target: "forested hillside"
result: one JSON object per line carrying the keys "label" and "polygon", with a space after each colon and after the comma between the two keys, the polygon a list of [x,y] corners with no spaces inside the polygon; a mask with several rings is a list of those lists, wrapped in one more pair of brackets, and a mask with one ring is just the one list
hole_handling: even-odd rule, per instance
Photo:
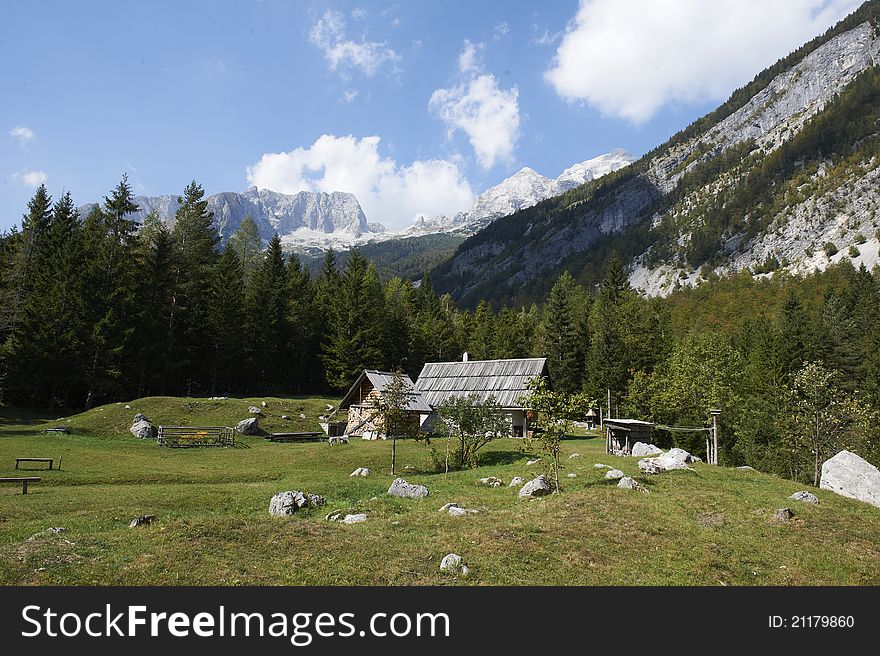
{"label": "forested hillside", "polygon": [[757,274],[783,269],[798,273],[819,270],[846,257],[871,266],[877,261],[878,195],[878,115],[880,47],[880,2],[870,1],[832,29],[759,74],[750,84],[735,92],[726,103],[623,170],[502,219],[465,241],[451,259],[436,268],[431,276],[437,287],[470,308],[483,300],[521,305],[543,300],[560,272],[567,271],[586,286],[597,284],[609,253],[616,251],[622,258],[631,282],[652,294],[669,294],[678,284],[692,284],[709,269],[725,273],[748,269]]}

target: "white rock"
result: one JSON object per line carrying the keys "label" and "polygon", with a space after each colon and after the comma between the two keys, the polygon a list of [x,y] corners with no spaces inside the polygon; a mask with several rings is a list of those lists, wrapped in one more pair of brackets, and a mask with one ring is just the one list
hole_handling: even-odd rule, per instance
{"label": "white rock", "polygon": [[331,446],[336,446],[345,444],[349,444],[349,440],[347,436],[344,435],[340,436],[334,436],[329,438],[327,443]]}
{"label": "white rock", "polygon": [[367,515],[363,513],[359,513],[355,514],[348,514],[343,517],[340,521],[345,524],[351,524],[362,523],[367,521]]}
{"label": "white rock", "polygon": [[479,480],[480,484],[486,486],[493,488],[501,487],[503,485],[503,481],[496,477],[486,477]]}
{"label": "white rock", "polygon": [[605,464],[599,463],[597,463],[593,465],[595,469],[612,469],[614,468],[610,466]]}
{"label": "white rock", "polygon": [[528,460],[526,464],[528,466],[530,466],[540,462],[540,459],[535,459],[533,460]]}
{"label": "white rock", "polygon": [[508,486],[509,487],[513,487],[520,486],[524,483],[524,479],[521,477],[517,476],[512,478]]}
{"label": "white rock", "polygon": [[851,452],[843,450],[823,463],[821,473],[820,488],[828,490],[847,497],[865,502],[880,508],[880,470],[859,456]]}
{"label": "white rock", "polygon": [[264,408],[268,407],[267,406],[267,403],[264,401],[261,402],[261,407]]}
{"label": "white rock", "polygon": [[571,454],[570,455],[568,459],[570,459],[569,460],[577,458],[581,457],[580,456],[580,454],[576,452]]}
{"label": "white rock", "polygon": [[631,448],[631,455],[634,457],[650,457],[660,455],[663,451],[658,447],[652,444],[649,444],[638,442]]}
{"label": "white rock", "polygon": [[623,489],[638,490],[642,489],[641,485],[632,478],[625,476],[619,480],[617,487]]}
{"label": "white rock", "polygon": [[249,413],[255,415],[261,415],[262,413],[261,409],[255,406],[251,406],[247,409]]}
{"label": "white rock", "polygon": [[539,497],[547,495],[551,493],[551,488],[550,483],[545,476],[540,475],[527,483],[521,488],[518,494],[521,497]]}
{"label": "white rock", "polygon": [[440,566],[441,571],[453,574],[467,575],[469,571],[468,567],[464,564],[463,559],[458,554],[450,553],[445,556],[441,561]]}
{"label": "white rock", "polygon": [[304,413],[300,413],[299,416],[300,419],[306,419],[306,415]]}
{"label": "white rock", "polygon": [[570,473],[566,475],[568,476],[566,477],[571,478],[576,478],[577,476],[577,474],[575,473]]}
{"label": "white rock", "polygon": [[625,477],[625,473],[619,470],[615,469],[610,469],[612,470],[607,471],[605,475],[605,479],[613,480],[617,480],[621,479]]}
{"label": "white rock", "polygon": [[134,436],[143,439],[153,439],[153,429],[150,423],[145,420],[135,422],[131,427],[130,431]]}
{"label": "white rock", "polygon": [[423,498],[429,496],[429,491],[424,485],[410,484],[401,478],[397,478],[392,483],[388,490],[389,495],[405,498]]}
{"label": "white rock", "polygon": [[819,500],[817,496],[807,491],[800,491],[791,495],[789,499],[817,505],[819,504]]}
{"label": "white rock", "polygon": [[370,476],[371,472],[369,468],[361,467],[353,471],[350,475],[350,477],[365,477]]}
{"label": "white rock", "polygon": [[269,506],[269,514],[272,516],[282,516],[295,514],[299,509],[318,507],[325,505],[325,499],[317,495],[306,493],[296,490],[277,493],[271,498]]}
{"label": "white rock", "polygon": [[258,417],[252,417],[241,421],[236,426],[236,431],[241,434],[248,435],[256,434],[259,430],[258,421]]}

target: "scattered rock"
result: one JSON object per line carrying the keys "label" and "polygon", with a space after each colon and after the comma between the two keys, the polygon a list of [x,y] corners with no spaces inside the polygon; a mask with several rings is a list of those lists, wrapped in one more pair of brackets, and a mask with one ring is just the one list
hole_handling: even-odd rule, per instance
{"label": "scattered rock", "polygon": [[440,566],[441,571],[453,574],[460,574],[466,576],[469,572],[469,568],[464,563],[462,558],[458,554],[450,553],[445,556],[441,561]]}
{"label": "scattered rock", "polygon": [[143,515],[132,519],[128,527],[134,528],[151,524],[156,520],[156,515]]}
{"label": "scattered rock", "polygon": [[641,485],[631,477],[625,476],[619,480],[617,487],[622,489],[639,490],[643,489]]}
{"label": "scattered rock", "polygon": [[341,436],[334,436],[329,438],[328,441],[329,445],[334,446],[338,445],[349,444],[348,436],[343,435]]}
{"label": "scattered rock", "polygon": [[524,483],[524,479],[521,476],[517,476],[512,478],[508,486],[509,487],[513,487],[520,486]]}
{"label": "scattered rock", "polygon": [[66,528],[60,527],[50,527],[34,534],[27,538],[27,541],[32,541],[57,534],[66,532]]}
{"label": "scattered rock", "polygon": [[649,444],[638,442],[632,447],[631,454],[634,457],[650,457],[657,456],[663,453],[662,449],[652,444]]}
{"label": "scattered rock", "polygon": [[350,475],[350,477],[365,477],[370,476],[371,472],[369,468],[361,467],[353,471]]}
{"label": "scattered rock", "polygon": [[305,493],[301,491],[286,491],[275,494],[270,501],[269,508],[269,514],[272,516],[282,516],[295,514],[299,509],[319,507],[325,505],[325,499],[317,495]]}
{"label": "scattered rock", "polygon": [[484,478],[480,479],[480,484],[486,486],[493,488],[497,488],[503,486],[503,481],[496,477],[491,476]]}
{"label": "scattered rock", "polygon": [[149,422],[149,419],[144,414],[139,412],[135,414],[133,421],[133,423],[137,423],[142,421]]}
{"label": "scattered rock", "polygon": [[152,439],[154,436],[152,424],[145,420],[141,420],[136,422],[130,427],[130,432],[136,437],[140,439]]}
{"label": "scattered rock", "polygon": [[674,461],[683,464],[694,462],[695,457],[685,450],[680,448],[672,448],[661,456],[667,460]]}
{"label": "scattered rock", "polygon": [[789,499],[811,504],[815,505],[819,505],[819,500],[817,496],[807,491],[799,491],[790,496]]}
{"label": "scattered rock", "polygon": [[744,471],[756,471],[753,467],[749,466],[738,466],[736,469]]}
{"label": "scattered rock", "polygon": [[465,509],[455,502],[444,504],[439,510],[439,512],[445,512],[451,516],[464,516],[478,513],[479,511],[475,509]]}
{"label": "scattered rock", "polygon": [[544,475],[540,475],[527,483],[519,490],[518,496],[523,497],[529,497],[533,498],[547,495],[551,493],[551,488],[550,483]]}
{"label": "scattered rock", "polygon": [[820,482],[820,488],[832,491],[840,495],[865,502],[880,508],[880,471],[864,459],[849,451],[843,450],[823,463]]}
{"label": "scattered rock", "polygon": [[258,417],[250,417],[252,418],[245,419],[239,422],[236,426],[236,431],[241,434],[246,435],[255,435],[259,430],[258,421]]}
{"label": "scattered rock", "polygon": [[298,415],[300,419],[306,419],[306,415],[303,413],[299,413],[299,415]]}
{"label": "scattered rock", "polygon": [[526,464],[528,466],[530,466],[540,462],[540,459],[535,459],[533,460],[528,460]]}
{"label": "scattered rock", "polygon": [[397,478],[392,483],[388,490],[388,494],[398,497],[405,498],[412,498],[414,499],[427,497],[429,493],[428,489],[423,485],[413,484],[407,483],[403,478]]}
{"label": "scattered rock", "polygon": [[782,509],[777,509],[772,518],[773,522],[778,524],[787,523],[794,517],[794,513],[788,508],[780,508]]}
{"label": "scattered rock", "polygon": [[353,524],[362,523],[367,521],[367,515],[364,513],[358,513],[354,514],[348,514],[343,517],[340,521],[345,524]]}
{"label": "scattered rock", "polygon": [[654,475],[659,474],[664,470],[655,462],[656,458],[646,458],[638,461],[638,466],[641,472],[648,475]]}
{"label": "scattered rock", "polygon": [[250,406],[248,409],[248,413],[255,415],[260,415],[262,414],[262,410],[258,407],[254,406]]}
{"label": "scattered rock", "polygon": [[125,410],[130,410],[131,408],[131,406],[130,405],[126,405],[125,408]]}
{"label": "scattered rock", "polygon": [[287,415],[282,415],[281,418],[283,420],[290,420],[290,417]]}
{"label": "scattered rock", "polygon": [[572,473],[567,474],[567,478],[577,478],[577,474],[572,472]]}
{"label": "scattered rock", "polygon": [[267,403],[264,401],[261,402],[261,407],[263,408],[267,408]]}
{"label": "scattered rock", "polygon": [[569,460],[581,457],[579,453],[575,452],[575,453],[570,454],[569,458],[568,458]]}
{"label": "scattered rock", "polygon": [[617,480],[621,479],[625,477],[625,473],[619,470],[615,469],[610,469],[612,470],[607,471],[605,475],[605,479],[613,480]]}
{"label": "scattered rock", "polygon": [[594,464],[594,469],[603,469],[601,468],[608,469],[612,469],[614,468],[610,466],[605,464],[599,463]]}
{"label": "scattered rock", "polygon": [[325,404],[325,408],[327,412],[331,412],[333,411],[335,406],[331,404]]}
{"label": "scattered rock", "polygon": [[411,464],[408,464],[403,467],[404,471],[410,472],[414,472],[416,468],[415,467],[415,466]]}

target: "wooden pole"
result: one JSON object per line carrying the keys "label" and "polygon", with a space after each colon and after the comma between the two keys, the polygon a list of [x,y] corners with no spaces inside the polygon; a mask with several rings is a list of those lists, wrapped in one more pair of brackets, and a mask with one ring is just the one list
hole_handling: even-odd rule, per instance
{"label": "wooden pole", "polygon": [[607,388],[607,418],[611,418],[611,399],[610,388]]}
{"label": "wooden pole", "polygon": [[713,414],[713,428],[712,432],[713,442],[713,464],[718,465],[718,435],[717,414]]}

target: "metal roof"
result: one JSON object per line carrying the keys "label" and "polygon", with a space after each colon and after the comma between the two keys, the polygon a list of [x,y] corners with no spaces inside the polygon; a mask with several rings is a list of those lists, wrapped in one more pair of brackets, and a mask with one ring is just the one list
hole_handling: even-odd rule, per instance
{"label": "metal roof", "polygon": [[[373,370],[364,370],[352,386],[339,405],[341,409],[349,407],[357,401],[356,393],[360,388],[365,377],[368,379],[374,389],[382,393],[393,380],[395,373]],[[404,385],[410,397],[408,410],[423,413],[432,413],[432,408],[426,401],[421,393],[416,389],[415,385],[408,375],[402,374]]]}
{"label": "metal roof", "polygon": [[631,419],[623,419],[617,418],[615,419],[605,419],[603,423],[607,426],[609,425],[613,427],[628,430],[642,428],[654,428],[655,423]]}
{"label": "metal roof", "polygon": [[546,365],[546,358],[530,358],[524,359],[442,362],[425,364],[415,384],[427,402],[436,409],[446,399],[453,396],[465,396],[476,395],[482,402],[492,395],[503,408],[514,409],[524,409],[520,398],[530,394],[528,384],[531,379],[545,373]]}

